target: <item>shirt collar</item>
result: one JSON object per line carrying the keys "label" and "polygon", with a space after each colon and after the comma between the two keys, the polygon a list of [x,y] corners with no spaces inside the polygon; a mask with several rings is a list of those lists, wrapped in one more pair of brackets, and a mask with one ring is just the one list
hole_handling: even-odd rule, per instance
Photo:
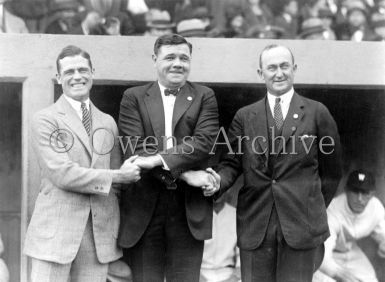
{"label": "shirt collar", "polygon": [[270,94],[272,93],[267,92],[267,96],[268,98],[269,104],[274,105],[275,103],[275,99],[277,98],[281,98],[281,99],[280,103],[285,104],[290,104],[292,98],[294,94],[294,88],[292,87],[289,91],[282,95],[278,97],[274,95]]}
{"label": "shirt collar", "polygon": [[[165,89],[169,89],[168,88],[164,86],[158,81],[158,83],[162,97],[165,97],[165,92],[164,94]],[[179,92],[181,88],[178,88],[178,90]],[[170,95],[172,97],[176,97],[171,95]]]}
{"label": "shirt collar", "polygon": [[[78,101],[73,99],[73,98],[66,96],[68,95],[63,94],[65,98],[69,103],[75,110],[76,112],[81,111],[81,102]],[[84,102],[86,105],[87,110],[89,111],[90,107],[90,100],[88,97]]]}

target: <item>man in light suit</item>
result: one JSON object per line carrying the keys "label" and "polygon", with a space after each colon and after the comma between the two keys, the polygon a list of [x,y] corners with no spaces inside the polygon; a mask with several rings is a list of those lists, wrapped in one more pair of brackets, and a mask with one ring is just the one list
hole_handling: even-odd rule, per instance
{"label": "man in light suit", "polygon": [[41,183],[33,214],[27,231],[24,252],[32,258],[32,267],[31,280],[38,282],[78,281],[85,282],[106,281],[108,263],[121,257],[122,253],[117,244],[117,239],[119,224],[119,208],[114,183],[130,183],[140,179],[140,168],[132,163],[134,157],[126,161],[120,169],[120,151],[115,140],[118,133],[117,127],[112,117],[99,111],[89,99],[90,91],[94,72],[89,54],[76,46],[67,46],[61,52],[56,61],[58,73],[57,77],[58,83],[62,85],[63,93],[55,104],[36,113],[32,121],[32,144],[39,163],[41,175]]}
{"label": "man in light suit", "polygon": [[[336,124],[326,107],[321,103],[299,96],[293,89],[294,75],[297,69],[292,52],[287,47],[276,45],[269,45],[261,52],[259,75],[266,85],[267,93],[265,98],[241,109],[236,113],[228,132],[228,147],[229,151],[221,161],[216,171],[208,170],[216,178],[218,186],[205,190],[205,195],[211,195],[219,189],[218,196],[224,193],[243,171],[245,185],[239,191],[237,210],[237,228],[238,244],[240,248],[242,281],[247,282],[256,281],[271,282],[311,282],[313,273],[322,261],[323,243],[329,235],[326,213],[326,209],[336,191],[340,176],[340,142]],[[201,186],[207,182],[199,177],[205,173],[201,171],[192,172],[185,178],[190,185]]]}
{"label": "man in light suit", "polygon": [[186,81],[190,70],[192,45],[181,36],[175,34],[160,36],[155,42],[153,59],[158,81],[126,90],[121,101],[119,121],[119,129],[126,142],[125,159],[137,153],[139,156],[134,163],[147,170],[142,175],[141,180],[129,187],[122,196],[121,212],[122,218],[119,239],[119,245],[127,249],[125,256],[132,270],[134,281],[163,282],[165,277],[167,281],[199,281],[199,274],[203,251],[204,240],[211,238],[212,220],[212,200],[204,197],[201,190],[187,185],[180,177],[184,171],[191,169],[204,169],[218,129],[218,116],[216,99],[213,91],[207,87]]}

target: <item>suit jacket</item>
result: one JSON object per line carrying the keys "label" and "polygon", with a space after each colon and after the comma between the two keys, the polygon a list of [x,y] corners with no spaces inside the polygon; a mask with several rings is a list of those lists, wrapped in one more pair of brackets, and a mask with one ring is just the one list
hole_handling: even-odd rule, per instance
{"label": "suit jacket", "polygon": [[[186,82],[176,97],[172,121],[173,135],[176,139],[177,145],[168,150],[164,149],[162,138],[165,134],[164,108],[158,83],[154,82],[143,86],[131,88],[125,91],[121,103],[119,121],[120,134],[126,138],[131,137],[133,150],[128,149],[125,153],[125,159],[134,154],[143,155],[149,155],[156,152],[160,153],[170,170],[166,171],[158,167],[149,172],[142,175],[141,180],[134,184],[122,194],[122,202],[121,209],[122,217],[119,238],[120,245],[124,247],[131,247],[140,239],[151,219],[159,193],[166,186],[172,185],[176,181],[177,189],[185,188],[185,201],[187,221],[192,235],[199,240],[211,238],[212,218],[212,199],[204,197],[201,189],[190,187],[184,182],[177,180],[181,173],[187,170],[204,168],[214,141],[218,131],[218,115],[216,98],[212,90],[208,88],[194,83]],[[152,141],[153,145],[146,143],[144,139],[150,136],[157,138],[158,142]],[[188,136],[193,138],[184,138]]]}
{"label": "suit jacket", "polygon": [[[329,235],[326,213],[326,208],[330,202],[337,188],[340,175],[340,142],[336,124],[326,107],[321,103],[302,97],[295,93],[293,97],[281,132],[285,142],[281,141],[278,150],[279,154],[274,156],[268,153],[269,143],[267,117],[266,98],[239,110],[236,114],[229,129],[228,136],[234,154],[227,154],[221,162],[218,168],[221,179],[221,185],[220,194],[228,189],[240,173],[244,173],[244,186],[239,191],[237,210],[237,226],[238,244],[240,248],[251,250],[257,248],[263,241],[274,202],[277,211],[284,238],[291,247],[299,249],[313,248],[321,244]],[[323,151],[331,154],[325,154],[320,151],[320,141],[325,136],[330,136],[334,141],[334,146],[324,146]],[[251,139],[244,138],[238,148],[238,139],[245,135]],[[273,169],[269,168],[269,158],[276,158],[270,161],[274,164]],[[328,138],[321,142],[328,143],[332,142]]]}
{"label": "suit jacket", "polygon": [[27,231],[24,251],[26,255],[39,259],[65,264],[73,261],[79,248],[88,217],[92,215],[92,226],[97,256],[100,262],[105,263],[118,259],[122,254],[117,245],[117,239],[119,224],[119,206],[115,190],[111,189],[112,177],[110,166],[118,167],[120,163],[120,152],[114,141],[118,133],[116,124],[112,117],[99,111],[91,102],[90,105],[93,134],[89,137],[79,117],[63,95],[55,104],[37,113],[32,120],[32,144],[40,166],[41,183],[33,214]]}

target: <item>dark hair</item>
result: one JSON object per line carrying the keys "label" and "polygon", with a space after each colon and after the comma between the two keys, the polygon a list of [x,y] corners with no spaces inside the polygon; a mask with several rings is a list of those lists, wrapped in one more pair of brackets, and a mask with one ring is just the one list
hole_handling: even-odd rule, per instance
{"label": "dark hair", "polygon": [[281,47],[287,49],[290,53],[292,60],[293,65],[294,63],[294,56],[291,50],[287,47],[282,45],[275,44],[271,44],[269,45],[268,45],[264,48],[260,54],[259,59],[259,67],[262,68],[262,57],[263,53],[272,49]]}
{"label": "dark hair", "polygon": [[60,74],[60,60],[66,57],[71,57],[79,55],[83,57],[88,60],[89,65],[92,70],[92,64],[91,59],[89,53],[78,47],[73,45],[69,45],[65,47],[64,47],[58,56],[56,60],[56,65],[58,73]]}
{"label": "dark hair", "polygon": [[183,36],[176,34],[167,34],[165,35],[159,36],[155,42],[154,47],[154,54],[157,55],[160,48],[165,45],[174,45],[187,44],[189,48],[190,52],[191,55],[192,51],[192,44],[186,40]]}

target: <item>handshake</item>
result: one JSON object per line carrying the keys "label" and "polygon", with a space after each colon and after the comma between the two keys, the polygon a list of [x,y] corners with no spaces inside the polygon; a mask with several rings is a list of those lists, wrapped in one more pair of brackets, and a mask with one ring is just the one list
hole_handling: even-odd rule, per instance
{"label": "handshake", "polygon": [[[145,157],[141,157],[136,155],[125,160],[119,170],[114,170],[113,177],[113,183],[122,183],[127,184],[139,181],[141,177],[140,174],[141,170],[149,170],[157,166],[163,165],[161,157],[157,155]],[[184,181],[191,186],[197,187],[201,188],[205,196],[211,196],[219,190],[221,180],[219,175],[211,168],[207,168],[206,171],[202,170],[194,171],[187,171],[181,174],[180,179]]]}
{"label": "handshake", "polygon": [[114,171],[117,176],[116,183],[123,183],[127,184],[139,181],[141,177],[140,178],[140,173],[142,169],[147,170],[151,169],[157,166],[162,165],[162,161],[159,155],[145,157],[141,157],[136,155],[126,159],[120,168],[121,169]]}
{"label": "handshake", "polygon": [[180,177],[180,179],[184,181],[188,184],[195,187],[199,187],[202,189],[204,196],[211,196],[215,194],[220,188],[220,184],[221,180],[220,175],[215,172],[212,168],[207,168],[206,171],[202,170],[194,171],[187,171],[183,173]]}

